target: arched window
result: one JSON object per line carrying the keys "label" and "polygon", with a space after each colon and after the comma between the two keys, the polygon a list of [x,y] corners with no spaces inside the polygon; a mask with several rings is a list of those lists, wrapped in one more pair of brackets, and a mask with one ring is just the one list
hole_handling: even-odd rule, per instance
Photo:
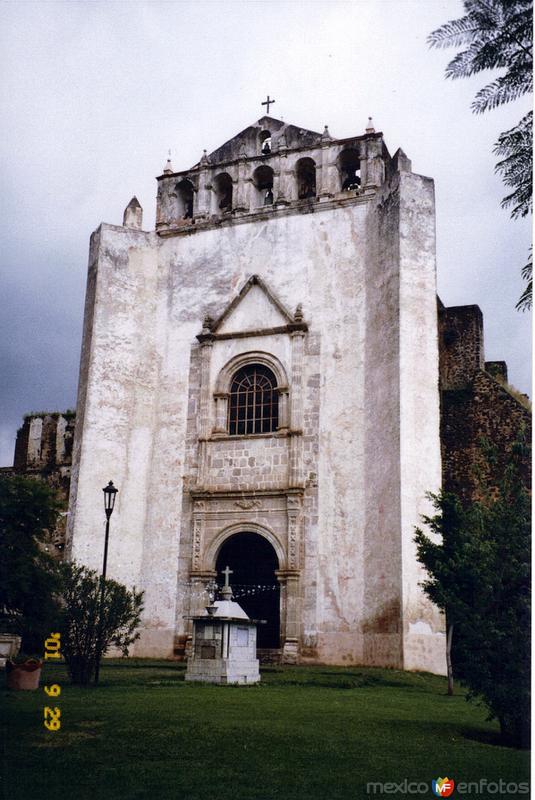
{"label": "arched window", "polygon": [[348,149],[341,152],[339,156],[339,166],[342,191],[357,190],[361,187],[360,164],[360,159],[357,150]]}
{"label": "arched window", "polygon": [[273,170],[265,164],[258,167],[253,174],[253,183],[257,192],[257,205],[269,205],[273,204]]}
{"label": "arched window", "polygon": [[228,419],[228,430],[230,435],[242,435],[258,433],[268,433],[276,430],[278,426],[278,394],[275,376],[269,368],[260,364],[248,364],[237,371],[233,377],[230,388]]}
{"label": "arched window", "polygon": [[270,155],[272,147],[272,143],[271,132],[268,130],[262,130],[259,136],[261,155]]}
{"label": "arched window", "polygon": [[230,212],[232,209],[232,196],[233,192],[232,179],[228,173],[221,173],[214,179],[214,187],[217,199],[217,206],[219,211],[224,212]]}
{"label": "arched window", "polygon": [[176,186],[179,210],[179,219],[191,219],[193,216],[193,192],[194,192],[192,183],[187,179],[182,179]]}
{"label": "arched window", "polygon": [[298,199],[303,199],[314,198],[316,195],[316,165],[313,159],[307,157],[299,160],[296,165],[296,171],[298,190]]}

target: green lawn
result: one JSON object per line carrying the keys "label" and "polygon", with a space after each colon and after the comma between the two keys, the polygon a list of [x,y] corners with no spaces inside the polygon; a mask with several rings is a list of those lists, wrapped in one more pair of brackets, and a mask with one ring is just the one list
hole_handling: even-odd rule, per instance
{"label": "green lawn", "polygon": [[[184,683],[184,666],[173,662],[130,659],[104,662],[99,689],[70,687],[63,666],[45,666],[45,683],[57,682],[63,687],[60,699],[48,700],[44,692],[11,692],[1,688],[4,735],[4,788],[10,800],[33,797],[84,800],[154,800],[343,800],[366,797],[366,782],[408,780],[426,782],[446,775],[460,781],[490,780],[522,781],[528,779],[529,754],[496,745],[497,727],[485,721],[484,711],[467,703],[461,693],[451,699],[445,695],[445,680],[431,675],[365,668],[292,667],[263,669],[263,684],[249,687],[222,687]],[[62,730],[50,733],[43,728],[43,706],[58,705],[61,709]],[[477,797],[508,797],[494,793]],[[418,797],[434,797],[431,791]]]}

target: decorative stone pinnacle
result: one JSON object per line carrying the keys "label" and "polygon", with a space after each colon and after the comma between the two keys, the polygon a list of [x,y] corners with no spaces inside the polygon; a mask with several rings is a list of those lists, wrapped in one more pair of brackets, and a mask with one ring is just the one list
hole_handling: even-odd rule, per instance
{"label": "decorative stone pinnacle", "polygon": [[203,149],[203,155],[201,156],[200,163],[202,165],[209,164],[210,162],[206,149]]}
{"label": "decorative stone pinnacle", "polygon": [[365,129],[366,134],[370,134],[375,133],[375,130],[373,122],[371,115],[369,118],[368,116],[368,121],[367,125],[366,130]]}
{"label": "decorative stone pinnacle", "polygon": [[171,150],[169,150],[168,153],[168,158],[164,167],[163,172],[165,174],[172,174],[174,171],[171,161]]}
{"label": "decorative stone pinnacle", "polygon": [[142,230],[142,225],[143,211],[138,199],[134,195],[126,207],[123,214],[123,226],[134,229]]}
{"label": "decorative stone pinnacle", "polygon": [[323,139],[321,140],[331,140],[332,138],[329,132],[328,126],[326,124],[324,127],[324,131],[321,138]]}
{"label": "decorative stone pinnacle", "polygon": [[302,322],[303,320],[303,312],[302,305],[303,304],[299,303],[296,308],[294,315],[294,321],[297,322]]}

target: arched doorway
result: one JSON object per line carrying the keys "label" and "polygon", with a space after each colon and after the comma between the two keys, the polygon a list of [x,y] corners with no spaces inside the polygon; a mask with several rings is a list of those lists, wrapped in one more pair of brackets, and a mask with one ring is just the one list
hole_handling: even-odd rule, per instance
{"label": "arched doorway", "polygon": [[280,648],[280,586],[274,573],[279,567],[277,556],[271,544],[259,534],[250,532],[233,534],[221,546],[216,560],[217,580],[220,587],[223,583],[221,573],[228,565],[233,572],[230,581],[235,599],[252,619],[262,619],[268,622],[258,626],[257,643],[258,648]]}

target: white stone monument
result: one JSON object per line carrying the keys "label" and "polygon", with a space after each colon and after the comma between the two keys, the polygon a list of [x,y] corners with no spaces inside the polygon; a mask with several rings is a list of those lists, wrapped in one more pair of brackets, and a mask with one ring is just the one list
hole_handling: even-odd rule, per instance
{"label": "white stone monument", "polygon": [[5,668],[7,660],[18,655],[21,644],[21,637],[17,635],[6,633],[4,634],[0,633],[0,668]]}
{"label": "white stone monument", "polygon": [[225,585],[221,591],[222,599],[211,603],[203,615],[193,617],[193,635],[191,651],[184,680],[223,684],[252,684],[260,681],[259,662],[256,656],[256,621],[250,619],[240,605],[232,600],[232,590],[229,584],[229,576],[232,572],[227,565],[223,573],[225,577]]}

